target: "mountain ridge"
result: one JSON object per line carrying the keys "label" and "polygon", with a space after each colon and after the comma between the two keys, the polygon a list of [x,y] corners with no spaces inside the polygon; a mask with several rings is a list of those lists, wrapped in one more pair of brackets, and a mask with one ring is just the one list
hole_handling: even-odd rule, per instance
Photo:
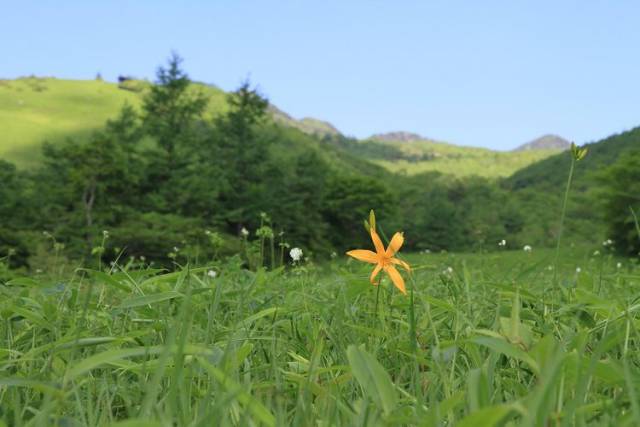
{"label": "mountain ridge", "polygon": [[520,151],[548,149],[555,150],[563,151],[569,148],[571,145],[570,141],[560,136],[553,134],[546,134],[541,136],[519,146],[511,151]]}

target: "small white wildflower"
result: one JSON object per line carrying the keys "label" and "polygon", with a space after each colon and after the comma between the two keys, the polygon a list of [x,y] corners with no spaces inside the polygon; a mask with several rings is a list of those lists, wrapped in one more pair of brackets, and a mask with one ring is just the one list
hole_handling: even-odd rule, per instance
{"label": "small white wildflower", "polygon": [[216,278],[217,276],[217,272],[213,270],[209,270],[207,273],[208,276],[212,278]]}
{"label": "small white wildflower", "polygon": [[144,256],[140,256],[139,259],[144,262],[146,259],[146,257]]}
{"label": "small white wildflower", "polygon": [[547,268],[547,270],[552,271],[553,270],[553,266],[551,265],[550,264]]}
{"label": "small white wildflower", "polygon": [[532,247],[529,245],[525,245],[523,248],[524,251],[526,252],[530,252],[532,251]]}
{"label": "small white wildflower", "polygon": [[173,250],[174,252],[178,252],[179,250],[180,249],[176,246],[174,246]]}
{"label": "small white wildflower", "polygon": [[449,266],[450,267],[447,267],[444,271],[445,274],[453,274],[453,268]]}
{"label": "small white wildflower", "polygon": [[330,256],[332,259],[336,258],[337,257],[337,253],[335,251],[331,253]]}
{"label": "small white wildflower", "polygon": [[593,254],[594,256],[598,256],[600,255],[600,251],[596,250],[596,252],[595,250]]}
{"label": "small white wildflower", "polygon": [[243,237],[247,237],[249,235],[249,231],[244,227],[243,226],[240,232]]}
{"label": "small white wildflower", "polygon": [[36,273],[38,274],[42,273],[42,270],[40,269],[36,269]]}
{"label": "small white wildflower", "polygon": [[506,246],[506,240],[504,239],[502,240],[497,244],[502,247]]}
{"label": "small white wildflower", "polygon": [[211,231],[209,230],[205,230],[205,235],[210,235],[211,233]]}
{"label": "small white wildflower", "polygon": [[622,266],[622,263],[620,262],[619,261],[616,265],[616,266],[619,270]]}
{"label": "small white wildflower", "polygon": [[581,268],[579,267],[576,268],[576,273],[580,273],[581,272]]}
{"label": "small white wildflower", "polygon": [[109,237],[109,233],[108,230],[103,230],[103,236],[104,238],[108,238]]}
{"label": "small white wildflower", "polygon": [[297,262],[302,258],[303,252],[300,248],[296,247],[295,247],[290,250],[290,256],[294,262]]}

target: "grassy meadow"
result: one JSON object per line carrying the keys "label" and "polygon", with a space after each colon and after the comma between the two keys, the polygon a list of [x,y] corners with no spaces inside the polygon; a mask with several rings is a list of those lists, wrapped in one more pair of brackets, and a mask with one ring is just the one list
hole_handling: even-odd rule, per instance
{"label": "grassy meadow", "polygon": [[332,262],[315,264],[309,260],[269,270],[242,268],[239,257],[195,268],[185,264],[170,273],[153,268],[136,259],[98,269],[79,269],[67,272],[41,271],[31,277],[16,278],[1,286],[0,417],[6,425],[60,426],[101,425],[127,426],[292,425],[556,426],[593,425],[640,425],[637,297],[640,286],[640,267],[626,259],[617,259],[605,248],[569,248],[556,260],[554,250],[530,250],[467,254],[411,254],[402,258],[413,266],[407,279],[408,296],[398,293],[385,277],[378,289],[369,283],[370,266],[340,255]]}

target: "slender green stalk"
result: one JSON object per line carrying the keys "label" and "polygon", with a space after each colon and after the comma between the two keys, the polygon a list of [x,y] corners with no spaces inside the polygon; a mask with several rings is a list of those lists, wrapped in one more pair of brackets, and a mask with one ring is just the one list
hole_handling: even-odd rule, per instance
{"label": "slender green stalk", "polygon": [[636,230],[638,234],[639,239],[640,237],[640,224],[638,220],[638,218],[635,212],[632,207],[629,207],[629,208],[634,219],[634,222]]}
{"label": "slender green stalk", "polygon": [[270,238],[270,248],[271,262],[271,266],[272,270],[275,269],[275,237],[272,235]]}
{"label": "slender green stalk", "polygon": [[575,157],[571,155],[571,163],[564,196],[559,227],[555,253],[554,265],[553,284],[554,292],[557,296],[558,288],[558,283],[557,279],[558,273],[558,263],[560,251],[562,235],[563,231],[567,205],[576,161]]}
{"label": "slender green stalk", "polygon": [[375,307],[374,312],[375,316],[379,315],[378,314],[379,297],[380,293],[381,283],[381,278],[382,272],[380,272],[379,275],[376,287],[377,288],[376,293]]}

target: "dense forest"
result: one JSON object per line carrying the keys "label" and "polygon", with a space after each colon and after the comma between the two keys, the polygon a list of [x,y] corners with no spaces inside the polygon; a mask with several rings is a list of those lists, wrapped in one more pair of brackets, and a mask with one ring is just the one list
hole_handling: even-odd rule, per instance
{"label": "dense forest", "polygon": [[[362,144],[342,136],[315,137],[274,121],[268,113],[269,103],[248,81],[227,95],[228,110],[213,118],[204,117],[209,99],[192,84],[176,55],[157,74],[157,81],[147,89],[141,110],[128,105],[89,139],[44,144],[40,166],[26,171],[0,159],[0,256],[11,268],[29,268],[33,259],[41,260],[53,251],[64,259],[87,263],[143,258],[165,266],[242,253],[247,263],[275,263],[288,247],[297,246],[318,260],[368,242],[358,225],[372,207],[387,226],[404,231],[408,250],[493,250],[503,238],[511,248],[526,245],[553,246],[559,230],[558,222],[571,162],[571,152],[565,152],[529,166],[508,178],[496,181],[475,177],[456,179],[438,172],[413,175],[394,174],[368,161],[372,158],[402,157],[403,153],[373,142]],[[588,157],[576,164],[568,205],[566,236],[576,242],[596,243],[611,237],[621,253],[636,254],[640,249],[635,218],[640,210],[640,128],[588,145]]]}

